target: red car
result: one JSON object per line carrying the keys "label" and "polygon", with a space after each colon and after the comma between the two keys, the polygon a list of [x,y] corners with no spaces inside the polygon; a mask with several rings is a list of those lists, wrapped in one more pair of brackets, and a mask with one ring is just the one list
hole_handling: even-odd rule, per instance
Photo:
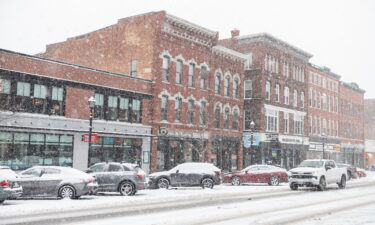
{"label": "red car", "polygon": [[359,178],[364,177],[368,176],[367,175],[364,169],[358,168],[357,166],[357,173],[359,177]]}
{"label": "red car", "polygon": [[224,183],[230,183],[235,186],[239,185],[243,183],[267,183],[274,186],[278,185],[282,182],[288,182],[288,175],[286,170],[275,166],[267,165],[253,165],[248,167],[247,167],[240,171],[229,173],[224,176]]}

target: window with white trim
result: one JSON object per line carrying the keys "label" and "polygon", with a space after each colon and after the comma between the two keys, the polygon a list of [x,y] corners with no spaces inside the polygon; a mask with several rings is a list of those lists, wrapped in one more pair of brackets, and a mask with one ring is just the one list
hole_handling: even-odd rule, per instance
{"label": "window with white trim", "polygon": [[195,78],[194,77],[195,64],[194,63],[190,63],[189,65],[188,78],[188,86],[190,87],[194,87]]}
{"label": "window with white trim", "polygon": [[284,87],[284,104],[289,105],[289,88],[288,87]]}
{"label": "window with white trim", "polygon": [[300,98],[301,102],[301,106],[303,109],[305,105],[304,104],[304,99],[305,101],[304,96],[304,92],[301,92],[300,96],[301,100]]}
{"label": "window with white trim", "polygon": [[302,115],[294,114],[294,134],[298,134],[302,135],[303,133],[303,124],[304,116]]}
{"label": "window with white trim", "polygon": [[182,103],[182,98],[180,97],[176,97],[175,100],[175,121],[179,122],[181,119]]}
{"label": "window with white trim", "polygon": [[224,83],[224,96],[229,96],[229,88],[230,78],[228,75],[226,78],[225,76]]}
{"label": "window with white trim", "polygon": [[163,55],[162,70],[162,81],[167,81],[168,83],[169,79],[169,71],[170,57],[165,55],[164,57]]}
{"label": "window with white trim", "polygon": [[168,118],[168,97],[167,95],[163,95],[161,101],[162,99],[161,104],[161,120],[162,120],[166,121]]}
{"label": "window with white trim", "polygon": [[137,60],[134,59],[130,61],[130,69],[131,67],[130,71],[130,75],[133,77],[137,77]]}
{"label": "window with white trim", "polygon": [[293,106],[296,107],[298,106],[298,94],[297,90],[294,90],[293,99]]}
{"label": "window with white trim", "polygon": [[233,85],[233,97],[238,98],[239,96],[239,80],[238,78],[234,78]]}
{"label": "window with white trim", "polygon": [[275,89],[275,101],[278,102],[280,101],[280,85],[278,84],[276,84]]}
{"label": "window with white trim", "polygon": [[179,59],[178,61],[177,59],[176,66],[176,82],[177,84],[181,84],[182,83],[183,67],[183,61]]}
{"label": "window with white trim", "polygon": [[206,66],[202,66],[201,68],[200,75],[200,88],[202,89],[206,89],[207,72],[207,68]]}
{"label": "window with white trim", "polygon": [[215,94],[216,94],[220,95],[221,89],[221,75],[218,71],[218,73],[216,73],[215,78]]}
{"label": "window with white trim", "polygon": [[289,114],[288,112],[284,112],[284,133],[287,134],[289,133]]}
{"label": "window with white trim", "polygon": [[276,110],[270,109],[266,109],[266,131],[269,132],[278,132],[278,111]]}
{"label": "window with white trim", "polygon": [[245,80],[244,85],[244,98],[247,99],[251,99],[252,97],[252,80]]}
{"label": "window with white trim", "polygon": [[270,82],[268,81],[266,81],[266,85],[265,90],[266,88],[266,94],[265,92],[266,96],[265,95],[266,99],[266,100],[270,100]]}

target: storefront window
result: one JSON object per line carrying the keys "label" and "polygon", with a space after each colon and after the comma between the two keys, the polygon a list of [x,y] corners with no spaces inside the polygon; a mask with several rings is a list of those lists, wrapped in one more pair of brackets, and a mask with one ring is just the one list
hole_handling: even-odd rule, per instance
{"label": "storefront window", "polygon": [[112,137],[101,136],[97,138],[97,142],[93,143],[90,154],[90,165],[101,162],[121,162],[136,163],[141,164],[142,139],[134,138]]}
{"label": "storefront window", "polygon": [[73,136],[69,135],[35,133],[2,132],[0,132],[0,165],[5,165],[9,166],[14,170],[23,170],[35,165],[44,165],[67,166],[72,166],[73,150]]}

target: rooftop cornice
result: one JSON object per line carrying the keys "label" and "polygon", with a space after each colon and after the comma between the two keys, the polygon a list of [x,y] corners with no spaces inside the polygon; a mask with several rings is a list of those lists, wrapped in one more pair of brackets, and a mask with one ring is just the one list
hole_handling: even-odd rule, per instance
{"label": "rooftop cornice", "polygon": [[341,81],[340,83],[341,85],[351,89],[355,91],[359,92],[363,94],[366,92],[364,89],[359,88],[358,84],[357,84],[353,82],[350,83],[348,82]]}
{"label": "rooftop cornice", "polygon": [[323,69],[325,68],[311,63],[309,63],[309,66],[318,70],[321,72],[328,74],[326,75],[330,75],[330,76],[339,80],[341,79],[341,76],[334,73],[325,69]]}
{"label": "rooftop cornice", "polygon": [[190,22],[181,18],[174,16],[170,14],[166,14],[166,21],[167,21],[173,24],[177,24],[184,27],[188,29],[194,30],[201,34],[211,38],[213,38],[217,36],[218,32],[213,31],[198,25]]}
{"label": "rooftop cornice", "polygon": [[212,48],[212,52],[215,53],[220,54],[218,55],[223,55],[230,58],[235,59],[242,61],[244,61],[249,60],[249,56],[239,52],[233,50],[225,47],[223,46],[215,46]]}
{"label": "rooftop cornice", "polygon": [[313,55],[303,50],[284,41],[274,36],[267,33],[257,33],[259,34],[255,34],[240,36],[236,37],[237,41],[241,41],[262,42],[275,44],[275,47],[280,47],[280,46],[292,51],[293,52],[298,56],[303,59],[307,61],[313,56]]}

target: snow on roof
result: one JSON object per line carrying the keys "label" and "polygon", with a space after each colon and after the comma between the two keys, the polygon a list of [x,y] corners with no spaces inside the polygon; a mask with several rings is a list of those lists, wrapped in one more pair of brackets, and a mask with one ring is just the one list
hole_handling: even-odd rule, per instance
{"label": "snow on roof", "polygon": [[258,41],[276,43],[274,44],[280,45],[290,50],[291,50],[301,56],[307,60],[313,56],[313,55],[301,49],[282,40],[270,34],[266,33],[256,33],[258,34],[253,34],[235,37],[238,40],[247,40]]}
{"label": "snow on roof", "polygon": [[232,58],[238,59],[244,61],[249,60],[249,56],[247,55],[236,51],[225,47],[223,46],[217,45],[219,46],[214,46],[212,49],[213,52],[216,53],[224,55],[229,57]]}

